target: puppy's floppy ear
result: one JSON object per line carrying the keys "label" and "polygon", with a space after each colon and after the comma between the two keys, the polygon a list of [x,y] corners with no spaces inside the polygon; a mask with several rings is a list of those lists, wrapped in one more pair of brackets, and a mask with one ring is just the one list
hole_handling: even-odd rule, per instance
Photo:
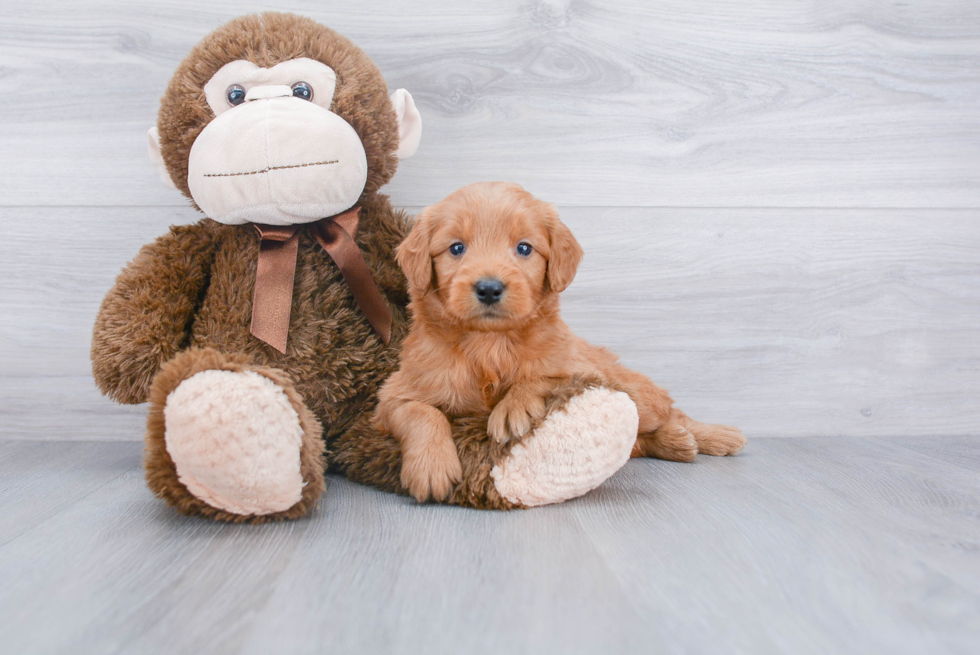
{"label": "puppy's floppy ear", "polygon": [[550,289],[556,292],[560,292],[567,288],[575,276],[579,264],[583,255],[583,250],[567,226],[559,220],[556,208],[549,205],[548,219],[550,246],[550,254],[547,264],[547,279]]}
{"label": "puppy's floppy ear", "polygon": [[432,263],[429,247],[430,232],[429,227],[428,210],[424,210],[417,217],[413,227],[406,239],[398,247],[396,253],[396,260],[406,276],[411,292],[420,295],[425,293],[432,287]]}

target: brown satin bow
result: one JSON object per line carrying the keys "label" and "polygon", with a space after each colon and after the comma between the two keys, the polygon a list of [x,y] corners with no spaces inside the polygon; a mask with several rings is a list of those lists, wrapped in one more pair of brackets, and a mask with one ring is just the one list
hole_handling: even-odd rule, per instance
{"label": "brown satin bow", "polygon": [[[257,267],[251,327],[251,334],[285,354],[288,331],[300,230],[304,225],[277,226],[254,224],[261,238]],[[338,266],[358,305],[372,326],[387,344],[390,340],[392,319],[360,250],[353,239],[358,226],[360,207],[355,207],[338,215],[308,224],[317,240]]]}

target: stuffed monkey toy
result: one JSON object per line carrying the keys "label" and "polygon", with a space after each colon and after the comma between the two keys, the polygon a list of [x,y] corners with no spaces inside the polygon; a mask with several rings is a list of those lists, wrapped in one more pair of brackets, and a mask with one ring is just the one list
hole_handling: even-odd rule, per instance
{"label": "stuffed monkey toy", "polygon": [[[149,133],[149,152],[164,182],[186,195],[206,217],[192,225],[177,227],[143,248],[119,276],[97,313],[92,345],[93,374],[101,391],[119,403],[150,403],[144,463],[149,488],[181,512],[225,521],[248,522],[298,518],[310,512],[324,491],[326,469],[400,494],[398,445],[391,436],[372,431],[369,420],[380,384],[397,368],[399,344],[406,333],[407,283],[393,256],[411,221],[378,192],[392,177],[399,161],[415,153],[421,133],[421,119],[410,94],[401,88],[389,96],[384,78],[370,59],[346,38],[311,20],[290,14],[267,13],[240,17],[205,37],[178,67],[162,99],[157,124]],[[518,446],[502,447],[487,438],[486,417],[458,418],[453,428],[465,476],[443,501],[481,508],[507,508],[556,502],[580,495],[604,481],[627,460],[637,432],[636,408],[625,394],[575,379],[554,392],[548,404],[552,411]]]}

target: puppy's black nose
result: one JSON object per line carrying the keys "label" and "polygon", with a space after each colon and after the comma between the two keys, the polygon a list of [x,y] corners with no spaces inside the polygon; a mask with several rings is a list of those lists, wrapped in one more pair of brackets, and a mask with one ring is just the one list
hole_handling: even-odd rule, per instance
{"label": "puppy's black nose", "polygon": [[491,278],[484,278],[477,281],[474,285],[475,292],[480,302],[487,305],[492,305],[499,302],[505,290],[505,286],[500,280]]}

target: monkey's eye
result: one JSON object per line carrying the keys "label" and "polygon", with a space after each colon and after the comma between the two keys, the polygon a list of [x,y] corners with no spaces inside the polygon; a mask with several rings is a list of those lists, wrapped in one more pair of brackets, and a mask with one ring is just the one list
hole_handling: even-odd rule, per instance
{"label": "monkey's eye", "polygon": [[466,250],[465,245],[461,242],[455,242],[449,247],[449,251],[451,255],[455,256],[459,256],[463,254]]}
{"label": "monkey's eye", "polygon": [[516,246],[516,251],[520,256],[527,257],[532,253],[533,249],[531,245],[526,242],[521,242]]}
{"label": "monkey's eye", "polygon": [[236,84],[229,87],[226,91],[226,96],[228,103],[232,106],[236,106],[241,104],[245,101],[246,91],[241,85]]}
{"label": "monkey's eye", "polygon": [[292,85],[292,92],[293,96],[304,100],[311,101],[313,97],[313,89],[308,83],[300,81]]}

